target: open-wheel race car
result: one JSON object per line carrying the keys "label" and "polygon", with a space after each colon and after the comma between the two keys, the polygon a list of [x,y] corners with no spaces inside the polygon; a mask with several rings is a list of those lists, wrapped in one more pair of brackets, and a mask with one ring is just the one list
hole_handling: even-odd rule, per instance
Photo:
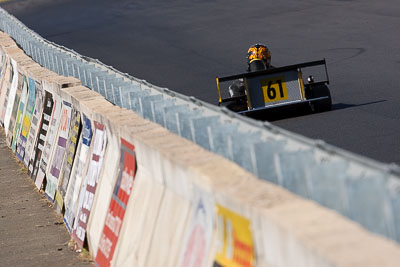
{"label": "open-wheel race car", "polygon": [[[319,112],[331,110],[332,104],[330,92],[328,86],[329,82],[329,78],[325,59],[321,60],[286,66],[282,67],[271,68],[259,71],[248,72],[241,74],[224,77],[217,77],[216,80],[218,90],[219,100],[218,105],[222,105],[233,111],[250,117],[264,113],[268,113],[268,110],[280,108],[288,106],[304,106],[312,112]],[[313,75],[308,76],[307,83],[304,82],[303,75],[303,69],[317,66],[318,69],[324,67],[323,72],[326,78],[321,81],[314,81]],[[231,82],[227,90],[221,92],[221,82]],[[234,86],[243,88],[242,93],[238,94],[232,93]],[[230,96],[222,98],[223,93]],[[229,91],[229,94],[225,91]]]}

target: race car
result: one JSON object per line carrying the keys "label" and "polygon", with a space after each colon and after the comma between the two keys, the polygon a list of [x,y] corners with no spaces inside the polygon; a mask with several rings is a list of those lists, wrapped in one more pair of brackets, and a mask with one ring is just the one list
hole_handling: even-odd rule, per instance
{"label": "race car", "polygon": [[[273,67],[258,71],[251,71],[241,74],[224,77],[217,77],[216,80],[219,98],[218,106],[222,105],[233,111],[243,115],[252,117],[267,113],[271,110],[288,106],[304,106],[312,112],[321,112],[331,110],[332,102],[330,92],[328,87],[329,83],[329,78],[325,59],[321,60],[292,65],[281,67]],[[307,83],[304,83],[303,76],[303,69],[310,68],[321,68],[323,65],[325,79],[318,81],[314,81],[314,75],[309,75],[307,79]],[[243,86],[243,92],[241,95],[233,94],[232,89],[236,82]],[[221,84],[229,81],[231,85],[225,91],[221,91]],[[228,97],[223,98],[223,94]],[[318,73],[322,73],[320,69]]]}

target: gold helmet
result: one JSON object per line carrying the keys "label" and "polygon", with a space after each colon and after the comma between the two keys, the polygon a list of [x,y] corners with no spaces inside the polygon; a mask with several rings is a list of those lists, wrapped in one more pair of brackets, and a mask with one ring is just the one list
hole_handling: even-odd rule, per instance
{"label": "gold helmet", "polygon": [[270,51],[265,45],[258,43],[256,44],[251,46],[248,50],[248,52],[247,57],[249,66],[253,61],[260,60],[264,63],[266,68],[268,68],[270,67],[271,59],[271,55]]}

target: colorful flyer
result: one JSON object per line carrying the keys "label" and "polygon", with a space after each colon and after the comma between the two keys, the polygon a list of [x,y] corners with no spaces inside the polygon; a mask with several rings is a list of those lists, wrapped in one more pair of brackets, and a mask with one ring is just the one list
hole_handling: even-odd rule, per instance
{"label": "colorful flyer", "polygon": [[28,135],[30,130],[32,118],[35,106],[36,96],[36,88],[34,79],[28,78],[28,98],[24,115],[22,122],[22,125],[19,140],[18,138],[17,149],[17,153],[16,153],[19,160],[24,161],[25,152],[26,144],[27,146]]}
{"label": "colorful flyer", "polygon": [[103,232],[100,239],[98,250],[95,261],[95,266],[110,266],[118,240],[128,202],[131,194],[136,172],[136,155],[134,146],[122,138],[121,139],[121,152],[119,174],[114,188],[112,197],[109,206],[104,225]]}
{"label": "colorful flyer", "polygon": [[195,187],[195,197],[194,199],[195,209],[192,215],[188,231],[186,235],[182,252],[180,257],[179,266],[184,267],[202,267],[206,266],[206,258],[209,253],[213,234],[213,227],[214,207],[211,196],[199,188]]}
{"label": "colorful flyer", "polygon": [[[2,60],[4,60],[4,62],[2,65],[2,70],[0,73],[0,123],[4,128],[4,123],[5,107],[7,102],[7,98],[9,93],[10,87],[10,75],[12,72],[12,67],[9,59],[3,51],[2,56]],[[0,52],[2,52],[1,50],[0,48]]]}
{"label": "colorful flyer", "polygon": [[22,124],[22,120],[24,115],[28,93],[28,87],[27,83],[26,76],[22,75],[20,75],[20,79],[22,84],[22,89],[21,96],[18,107],[15,123],[11,145],[11,148],[13,152],[15,152],[17,144],[17,140],[19,139],[20,132]]}
{"label": "colorful flyer", "polygon": [[55,125],[55,133],[58,127],[58,138],[55,138],[56,144],[55,151],[53,155],[52,160],[50,167],[50,171],[48,172],[46,189],[45,191],[45,195],[50,201],[54,201],[55,194],[58,186],[60,173],[61,173],[61,167],[62,167],[66,150],[70,126],[72,107],[71,103],[64,101],[62,102],[61,117],[59,123],[59,125]]}
{"label": "colorful flyer", "polygon": [[11,115],[9,121],[9,126],[8,133],[6,139],[8,144],[11,149],[12,145],[12,142],[14,134],[15,127],[17,126],[16,120],[19,108],[20,101],[22,96],[23,80],[23,75],[19,73],[15,74],[18,76],[18,80],[15,97],[14,99],[14,103],[12,106],[12,110]]}
{"label": "colorful flyer", "polygon": [[61,169],[61,173],[59,179],[58,188],[56,194],[56,210],[60,212],[62,211],[64,199],[68,186],[71,172],[75,156],[76,150],[81,129],[81,125],[80,112],[73,108],[71,115],[71,120],[68,139],[66,149],[65,157]]}
{"label": "colorful flyer", "polygon": [[27,168],[29,166],[29,162],[34,149],[35,145],[36,138],[38,134],[40,124],[40,120],[42,116],[43,112],[43,107],[44,99],[43,92],[41,86],[41,84],[35,81],[36,96],[35,105],[32,117],[31,123],[31,127],[30,127],[26,146],[25,147],[24,160],[24,164]]}
{"label": "colorful flyer", "polygon": [[73,165],[72,172],[66,194],[64,200],[65,213],[64,217],[64,221],[67,228],[70,233],[73,228],[76,215],[80,190],[83,179],[86,172],[86,165],[91,145],[93,132],[91,122],[89,118],[84,114],[82,112],[82,128],[81,137],[77,149],[77,153],[76,158]]}
{"label": "colorful flyer", "polygon": [[47,133],[42,151],[42,154],[40,159],[39,166],[36,173],[35,183],[38,189],[40,189],[45,179],[48,174],[49,165],[49,161],[53,158],[52,155],[54,149],[55,151],[56,143],[56,138],[58,131],[58,127],[59,125],[62,106],[62,102],[60,97],[56,94],[54,94],[53,97],[54,102],[52,114],[50,120],[48,127]]}
{"label": "colorful flyer", "polygon": [[222,266],[227,267],[249,267],[254,266],[255,261],[253,240],[252,237],[250,221],[246,218],[224,207],[217,205],[217,252],[215,257],[214,266],[218,267]]}
{"label": "colorful flyer", "polygon": [[91,209],[93,202],[97,184],[98,179],[101,169],[104,155],[107,143],[107,138],[105,129],[104,125],[94,121],[95,129],[92,152],[90,157],[90,161],[85,179],[84,179],[79,198],[79,202],[77,216],[75,219],[74,228],[72,236],[78,244],[79,246],[83,247],[86,236],[87,225],[90,214]]}
{"label": "colorful flyer", "polygon": [[0,49],[0,80],[2,80],[4,76],[6,67],[6,62],[7,58],[6,55],[2,49]]}
{"label": "colorful flyer", "polygon": [[18,73],[17,64],[15,60],[11,59],[12,70],[10,74],[11,84],[9,89],[6,94],[6,98],[4,110],[5,111],[3,123],[4,123],[4,128],[6,133],[6,137],[8,134],[13,107],[17,90],[18,82]]}
{"label": "colorful flyer", "polygon": [[38,128],[38,132],[34,146],[31,154],[31,158],[29,162],[28,171],[28,175],[30,175],[34,181],[36,180],[37,172],[39,168],[39,165],[46,138],[47,133],[50,121],[54,103],[53,96],[49,91],[45,91],[44,103],[42,104],[44,105],[40,123]]}

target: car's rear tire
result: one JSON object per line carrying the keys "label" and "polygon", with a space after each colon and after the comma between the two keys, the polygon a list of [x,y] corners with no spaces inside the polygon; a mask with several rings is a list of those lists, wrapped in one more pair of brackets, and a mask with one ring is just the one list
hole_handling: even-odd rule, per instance
{"label": "car's rear tire", "polygon": [[328,87],[324,84],[320,84],[311,89],[311,92],[312,98],[316,98],[328,96],[326,97],[328,98],[316,101],[315,101],[311,103],[311,107],[313,112],[319,112],[330,111],[332,108],[332,101],[330,91]]}

